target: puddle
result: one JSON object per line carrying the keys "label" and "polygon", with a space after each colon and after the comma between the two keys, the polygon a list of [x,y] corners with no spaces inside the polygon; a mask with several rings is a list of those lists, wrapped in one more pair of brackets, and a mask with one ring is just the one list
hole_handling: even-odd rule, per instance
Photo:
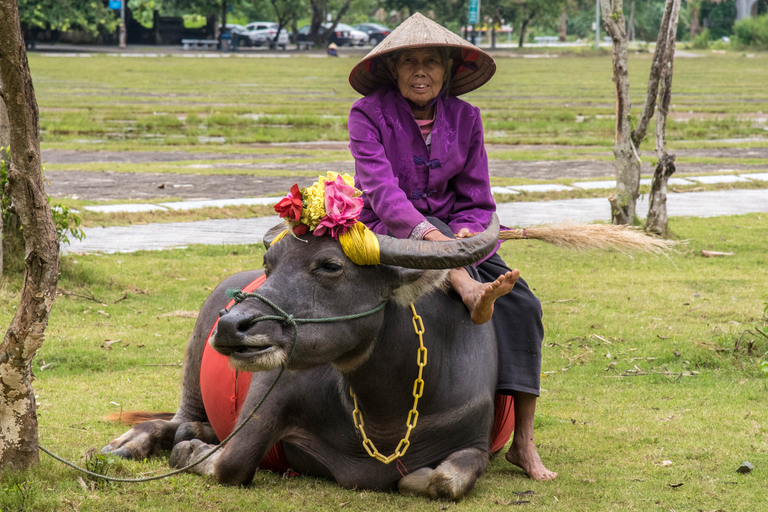
{"label": "puddle", "polygon": [[207,136],[198,136],[197,138],[199,142],[204,143],[225,143],[226,141],[225,137]]}

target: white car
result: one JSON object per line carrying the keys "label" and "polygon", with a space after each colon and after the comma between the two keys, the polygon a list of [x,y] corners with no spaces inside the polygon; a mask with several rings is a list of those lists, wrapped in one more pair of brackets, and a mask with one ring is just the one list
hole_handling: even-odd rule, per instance
{"label": "white car", "polygon": [[342,23],[338,23],[335,30],[338,31],[349,32],[350,44],[353,46],[363,46],[369,42],[369,35],[361,30],[356,29],[351,26]]}
{"label": "white car", "polygon": [[252,22],[245,26],[248,39],[252,46],[263,46],[278,47],[284,50],[289,43],[289,35],[285,28],[281,29],[276,43],[274,39],[278,28],[278,23],[272,22]]}

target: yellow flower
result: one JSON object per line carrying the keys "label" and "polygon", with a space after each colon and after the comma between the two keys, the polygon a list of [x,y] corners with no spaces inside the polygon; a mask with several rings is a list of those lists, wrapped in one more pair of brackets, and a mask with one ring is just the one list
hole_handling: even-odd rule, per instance
{"label": "yellow flower", "polygon": [[313,185],[302,190],[303,208],[301,218],[301,223],[306,224],[311,232],[318,226],[321,219],[326,215],[325,206],[325,177],[319,177],[318,181]]}

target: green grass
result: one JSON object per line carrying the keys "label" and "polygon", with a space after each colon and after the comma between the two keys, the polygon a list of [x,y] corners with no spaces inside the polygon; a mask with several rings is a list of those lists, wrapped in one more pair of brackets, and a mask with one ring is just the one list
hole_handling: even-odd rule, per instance
{"label": "green grass", "polygon": [[[764,500],[764,473],[768,464],[766,397],[768,377],[758,366],[768,350],[768,339],[748,333],[736,344],[744,331],[768,325],[764,312],[768,287],[768,227],[764,214],[702,219],[673,218],[669,225],[676,238],[690,241],[669,258],[615,253],[570,253],[531,240],[505,243],[502,253],[507,263],[518,268],[543,302],[545,330],[542,391],[536,418],[536,442],[547,465],[560,474],[556,482],[531,482],[501,458],[495,458],[471,495],[459,504],[441,504],[394,494],[339,489],[335,484],[307,477],[287,479],[268,473],[258,474],[251,487],[225,488],[205,478],[187,475],[141,485],[119,484],[83,490],[75,473],[42,454],[41,465],[26,473],[7,472],[0,477],[0,510],[56,511],[70,509],[70,502],[80,511],[143,510],[326,510],[483,511],[508,510],[520,491],[534,490],[526,509],[581,511],[713,510],[752,511]],[[174,410],[178,403],[184,346],[195,321],[183,312],[196,311],[210,290],[225,276],[243,269],[260,267],[263,250],[257,246],[221,246],[113,255],[64,256],[58,298],[54,304],[45,343],[33,363],[42,445],[78,462],[89,447],[100,448],[127,428],[104,420],[105,416],[122,409]],[[144,462],[117,461],[109,474],[131,476],[167,469],[166,456]],[[17,277],[0,285],[0,324],[9,325],[20,283]],[[736,253],[729,258],[703,258],[701,249]],[[757,467],[750,475],[736,474],[735,469],[746,459]]]}
{"label": "green grass", "polygon": [[[348,86],[347,76],[359,57],[330,59],[295,56],[291,58],[233,58],[219,59],[167,57],[123,59],[108,55],[64,59],[32,53],[30,63],[41,112],[41,132],[44,147],[83,148],[95,143],[101,148],[147,149],[159,146],[183,149],[259,143],[347,139],[346,121],[350,106],[359,96]],[[593,145],[610,146],[613,136],[614,95],[610,55],[602,53],[564,53],[557,58],[527,59],[514,52],[497,52],[498,73],[490,83],[465,98],[483,111],[487,143]],[[751,59],[735,52],[724,55],[704,53],[699,58],[676,58],[672,112],[666,135],[671,144],[682,141],[766,137],[766,123],[741,116],[762,111],[768,98],[768,54],[758,53]],[[638,115],[644,98],[651,54],[637,53],[630,56],[630,76],[633,104]]]}

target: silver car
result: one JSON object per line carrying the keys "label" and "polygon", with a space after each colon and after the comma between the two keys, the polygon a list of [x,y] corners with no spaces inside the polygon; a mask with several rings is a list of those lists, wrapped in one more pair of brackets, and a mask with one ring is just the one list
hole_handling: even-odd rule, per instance
{"label": "silver car", "polygon": [[369,35],[361,30],[356,29],[351,26],[339,22],[336,26],[336,31],[341,31],[349,33],[350,44],[353,46],[363,46],[369,42]]}
{"label": "silver car", "polygon": [[278,47],[284,50],[289,43],[289,35],[285,28],[281,29],[277,40],[275,43],[275,36],[277,33],[278,23],[272,22],[252,22],[245,26],[250,45],[255,46],[268,46],[272,48]]}

